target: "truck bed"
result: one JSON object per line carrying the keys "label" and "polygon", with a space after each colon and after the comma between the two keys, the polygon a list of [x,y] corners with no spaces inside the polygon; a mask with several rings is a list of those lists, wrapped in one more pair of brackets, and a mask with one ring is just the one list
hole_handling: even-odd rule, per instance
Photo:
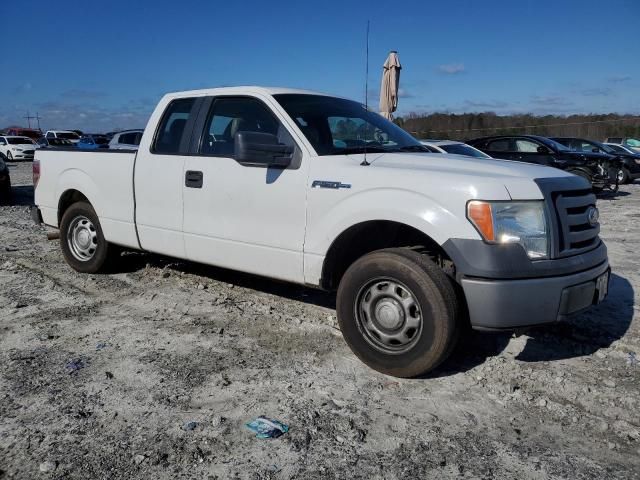
{"label": "truck bed", "polygon": [[35,194],[35,202],[40,208],[44,223],[55,228],[59,226],[58,210],[59,203],[70,197],[75,191],[82,192],[94,208],[100,220],[105,237],[109,241],[123,246],[138,247],[134,221],[135,205],[133,183],[133,174],[136,152],[121,150],[85,151],[76,149],[48,148],[35,150],[35,161],[40,163],[40,179]]}

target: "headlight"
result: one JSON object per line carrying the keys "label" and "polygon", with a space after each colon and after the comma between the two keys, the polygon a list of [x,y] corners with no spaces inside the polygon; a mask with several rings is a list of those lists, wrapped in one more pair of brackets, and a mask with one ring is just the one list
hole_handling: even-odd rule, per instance
{"label": "headlight", "polygon": [[541,259],[548,258],[549,238],[544,205],[542,201],[498,201],[494,202],[476,201],[470,201],[467,205],[467,217],[487,242],[496,244],[513,243],[518,243],[524,248],[529,258],[534,259]]}

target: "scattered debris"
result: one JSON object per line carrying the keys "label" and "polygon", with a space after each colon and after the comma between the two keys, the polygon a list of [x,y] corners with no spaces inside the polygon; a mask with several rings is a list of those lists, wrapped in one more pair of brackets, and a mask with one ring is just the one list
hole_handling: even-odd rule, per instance
{"label": "scattered debris", "polygon": [[636,352],[629,352],[627,358],[627,365],[630,366],[637,366],[639,361],[635,353]]}
{"label": "scattered debris", "polygon": [[69,374],[72,374],[86,367],[85,363],[82,359],[78,358],[79,359],[74,359],[70,361],[66,364],[66,368],[69,370]]}
{"label": "scattered debris", "polygon": [[108,371],[106,371],[105,374],[106,378],[109,379],[109,380],[114,378],[114,374],[112,372]]}
{"label": "scattered debris", "polygon": [[146,458],[145,456],[141,454],[138,454],[134,456],[134,463],[138,465],[142,463]]}
{"label": "scattered debris", "polygon": [[246,424],[249,429],[256,433],[256,438],[266,439],[267,438],[277,438],[288,432],[289,428],[288,426],[278,421],[263,416],[259,416],[254,420]]}
{"label": "scattered debris", "polygon": [[194,421],[188,421],[190,422],[185,422],[182,427],[183,430],[187,431],[191,431],[195,430],[198,425],[198,423]]}
{"label": "scattered debris", "polygon": [[101,342],[96,345],[96,351],[99,351],[107,347],[107,344],[103,342]]}
{"label": "scattered debris", "polygon": [[49,473],[55,471],[57,468],[57,462],[51,461],[47,461],[40,463],[39,468],[40,472],[45,473]]}

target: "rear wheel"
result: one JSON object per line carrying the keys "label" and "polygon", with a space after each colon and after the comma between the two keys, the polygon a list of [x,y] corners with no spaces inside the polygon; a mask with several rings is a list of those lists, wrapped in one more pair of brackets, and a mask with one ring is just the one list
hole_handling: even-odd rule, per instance
{"label": "rear wheel", "polygon": [[105,271],[112,267],[120,253],[119,247],[108,243],[105,239],[97,216],[91,205],[86,202],[77,202],[70,206],[64,213],[60,226],[60,243],[63,254],[68,264],[77,271],[84,273],[96,273]]}
{"label": "rear wheel", "polygon": [[338,320],[345,340],[354,353],[368,366],[380,372],[399,377],[411,377],[427,374],[447,358],[455,344],[459,325],[459,304],[451,279],[427,257],[411,250],[398,248],[377,251],[361,257],[346,271],[340,283],[337,298]]}

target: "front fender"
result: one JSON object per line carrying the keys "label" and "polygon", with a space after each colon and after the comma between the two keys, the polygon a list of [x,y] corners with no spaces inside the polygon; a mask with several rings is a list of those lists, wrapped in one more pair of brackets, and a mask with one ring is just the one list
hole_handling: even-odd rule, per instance
{"label": "front fender", "polygon": [[[310,197],[305,253],[325,256],[335,238],[352,226],[366,221],[385,220],[404,224],[412,227],[426,234],[440,245],[450,238],[462,238],[479,239],[479,235],[466,218],[465,211],[467,198],[453,194],[447,199],[447,206],[433,198],[421,193],[406,189],[390,188],[377,188],[347,195],[327,209],[326,203]],[[319,190],[311,193],[318,196],[336,194],[333,190]]]}

